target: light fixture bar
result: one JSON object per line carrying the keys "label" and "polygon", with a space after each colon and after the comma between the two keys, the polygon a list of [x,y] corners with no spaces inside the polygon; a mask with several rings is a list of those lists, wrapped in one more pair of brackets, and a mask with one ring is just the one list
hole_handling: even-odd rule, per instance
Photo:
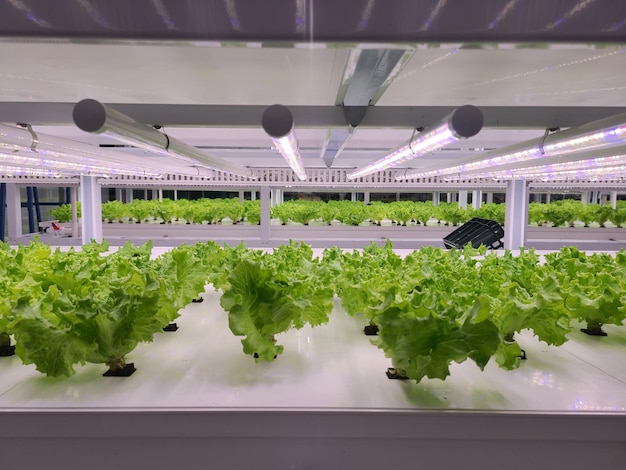
{"label": "light fixture bar", "polygon": [[140,176],[156,178],[160,178],[162,174],[157,172],[148,170],[134,169],[130,170],[121,168],[107,167],[95,164],[90,164],[67,161],[29,156],[16,153],[4,153],[0,152],[0,164],[17,165],[22,165],[36,167],[41,167],[64,172],[71,172],[77,174],[85,174],[105,176],[118,175]]}
{"label": "light fixture bar", "polygon": [[463,173],[459,175],[462,178],[492,178],[511,179],[540,176],[544,174],[551,174],[570,171],[582,171],[595,169],[601,171],[608,167],[614,167],[626,164],[626,155],[616,155],[614,156],[597,158],[586,160],[545,165],[496,171]]}
{"label": "light fixture bar", "polygon": [[395,178],[398,180],[423,178],[458,173],[464,173],[488,168],[492,169],[499,168],[504,169],[506,165],[512,165],[549,157],[575,154],[585,151],[599,151],[626,144],[626,112],[581,126],[545,135],[541,137],[503,148],[481,154],[466,161],[460,165],[417,171],[408,172]]}
{"label": "light fixture bar", "polygon": [[400,164],[415,158],[435,151],[453,142],[474,136],[481,130],[483,123],[483,116],[479,109],[471,105],[466,105],[458,108],[430,130],[414,135],[409,141],[379,160],[357,169],[347,174],[347,179],[356,179]]}
{"label": "light fixture bar", "polygon": [[85,99],[76,104],[73,110],[73,118],[76,125],[83,131],[95,134],[106,134],[122,142],[154,152],[193,163],[197,166],[202,166],[250,178],[255,178],[253,172],[248,168],[234,164],[226,160],[210,155],[167,135],[150,126],[138,122],[132,118],[112,109],[93,99]]}
{"label": "light fixture bar", "polygon": [[57,170],[49,169],[35,168],[26,166],[22,166],[0,165],[0,175],[23,176],[27,176],[48,177],[57,178],[62,176],[61,172]]}
{"label": "light fixture bar", "polygon": [[268,107],[264,112],[262,118],[262,125],[266,133],[271,137],[272,141],[284,159],[301,181],[306,180],[307,176],[299,151],[298,141],[295,135],[293,116],[287,107],[278,104]]}
{"label": "light fixture bar", "polygon": [[[94,171],[94,173],[121,174],[140,176],[159,177],[163,171],[147,168],[143,165],[134,166],[130,165],[126,156],[118,157],[119,163],[112,165],[105,165],[108,155],[89,145],[69,140],[34,132],[30,126],[11,126],[0,123],[0,150],[5,156],[5,162],[12,155],[19,164],[19,159],[24,159],[23,162],[30,162],[39,161],[41,165],[63,169],[63,162],[67,163],[66,169],[73,165],[81,165],[92,168],[84,172]],[[25,156],[17,153],[21,151],[27,151],[32,161]]]}

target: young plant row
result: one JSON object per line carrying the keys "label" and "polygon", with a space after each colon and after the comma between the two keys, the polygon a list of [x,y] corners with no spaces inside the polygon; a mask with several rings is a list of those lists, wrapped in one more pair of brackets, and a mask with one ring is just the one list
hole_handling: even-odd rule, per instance
{"label": "young plant row", "polygon": [[53,250],[37,241],[15,250],[4,245],[0,251],[2,300],[0,312],[0,338],[15,337],[17,353],[25,363],[34,363],[39,371],[53,376],[74,374],[74,364],[104,363],[114,370],[124,368],[128,354],[141,342],[149,341],[179,314],[179,310],[196,298],[208,282],[221,293],[220,303],[228,317],[229,329],[242,339],[243,352],[260,361],[273,361],[284,351],[276,336],[293,328],[327,323],[337,294],[349,315],[361,315],[379,328],[375,344],[385,351],[398,375],[420,382],[424,377],[446,379],[450,364],[471,359],[482,369],[493,358],[500,367],[509,370],[517,367],[522,353],[514,334],[529,328],[540,340],[557,347],[566,341],[574,320],[586,321],[589,334],[602,334],[603,324],[622,324],[626,316],[626,253],[589,255],[570,247],[545,256],[543,264],[533,251],[524,251],[517,256],[474,249],[448,250],[428,246],[401,258],[388,243],[381,247],[372,244],[361,251],[348,252],[335,247],[324,250],[323,257],[315,257],[308,244],[292,242],[270,251],[248,249],[242,244],[232,247],[209,242],[175,248],[152,260],[150,243],[138,248],[129,244],[106,256],[108,245],[91,243],[78,252]]}
{"label": "young plant row", "polygon": [[587,333],[602,335],[602,324],[621,325],[626,317],[626,252],[622,251],[615,257],[605,254],[586,254],[572,247],[546,255],[543,265],[534,251],[524,251],[514,257],[509,251],[502,254],[469,248],[447,251],[432,247],[422,248],[401,259],[388,242],[383,248],[373,244],[361,252],[347,253],[335,248],[325,250],[324,259],[334,261],[337,292],[346,311],[352,315],[361,315],[378,327],[378,337],[375,342],[393,362],[392,374],[418,382],[425,377],[444,379],[450,374],[449,364],[472,359],[482,370],[492,357],[501,368],[511,370],[519,366],[522,351],[514,339],[516,333],[529,328],[540,340],[558,347],[566,341],[574,320],[587,321]]}
{"label": "young plant row", "polygon": [[186,246],[176,248],[152,260],[150,242],[138,248],[129,243],[114,253],[103,256],[108,249],[107,243],[91,243],[82,247],[82,251],[52,251],[49,246],[35,240],[28,245],[13,249],[4,244],[0,245],[0,347],[8,350],[12,335],[16,342],[15,351],[25,364],[34,363],[39,371],[51,376],[69,376],[75,373],[75,364],[104,363],[114,375],[126,368],[126,356],[141,342],[148,342],[179,315],[178,311],[204,291],[206,281],[201,264],[192,247]]}
{"label": "young plant row", "polygon": [[[505,204],[484,204],[477,211],[470,207],[463,209],[455,203],[445,203],[435,206],[430,202],[401,201],[388,203],[376,202],[367,205],[358,201],[328,201],[292,200],[271,208],[271,218],[279,220],[281,224],[294,223],[305,225],[313,223],[331,224],[338,223],[355,226],[367,222],[378,226],[387,221],[399,226],[410,224],[434,224],[459,225],[475,217],[493,220],[504,225]],[[260,224],[260,202],[247,200],[242,202],[235,198],[231,199],[168,200],[136,200],[127,204],[115,200],[102,204],[102,215],[104,220],[110,223],[142,223],[153,221],[164,223],[180,222],[190,224],[217,224],[222,222]],[[528,220],[529,224],[556,227],[580,225],[587,227],[594,224],[603,227],[609,222],[615,226],[622,226],[626,221],[626,201],[618,201],[617,208],[613,209],[610,205],[589,204],[583,205],[580,201],[562,200],[547,204],[530,202]],[[70,205],[63,205],[50,211],[51,217],[62,222],[68,221],[72,218]]]}

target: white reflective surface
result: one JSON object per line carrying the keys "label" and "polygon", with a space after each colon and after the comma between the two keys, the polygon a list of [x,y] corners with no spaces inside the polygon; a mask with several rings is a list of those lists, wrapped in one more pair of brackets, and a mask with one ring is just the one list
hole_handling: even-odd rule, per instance
{"label": "white reflective surface", "polygon": [[273,363],[258,363],[243,354],[240,342],[228,329],[227,313],[219,306],[219,293],[208,286],[204,302],[187,306],[178,320],[178,332],[157,334],[153,343],[140,345],[127,359],[137,367],[137,372],[129,378],[102,378],[106,366],[90,364],[77,367],[77,373],[69,378],[48,378],[36,371],[34,366],[23,366],[18,357],[0,358],[0,409],[37,408],[222,408],[409,409],[549,411],[605,411],[623,413],[626,409],[626,326],[605,326],[608,337],[587,337],[576,328],[570,335],[570,341],[560,348],[546,346],[526,332],[517,338],[529,357],[519,369],[511,372],[501,370],[491,361],[483,373],[471,362],[451,365],[451,375],[446,381],[425,379],[420,384],[386,379],[385,372],[390,362],[362,331],[365,320],[347,316],[338,300],[328,325],[277,335],[278,343],[285,345],[284,353]]}

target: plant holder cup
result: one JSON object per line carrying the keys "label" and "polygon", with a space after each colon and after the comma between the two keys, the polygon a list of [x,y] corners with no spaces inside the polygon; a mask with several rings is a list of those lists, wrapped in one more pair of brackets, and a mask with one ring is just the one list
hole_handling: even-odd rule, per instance
{"label": "plant holder cup", "polygon": [[[514,338],[514,333],[508,333],[504,336],[503,341],[506,343],[514,343],[516,342]],[[526,360],[527,358],[526,352],[525,350],[520,348],[521,354],[522,355],[518,356],[522,360]]]}
{"label": "plant holder cup", "polygon": [[109,370],[102,374],[105,377],[128,377],[133,374],[136,370],[133,363],[125,363],[124,358],[105,363],[109,366]]}
{"label": "plant holder cup", "polygon": [[5,332],[0,332],[0,357],[6,357],[11,356],[15,354],[15,345],[11,345],[11,340],[9,334]]}
{"label": "plant holder cup", "polygon": [[3,345],[5,346],[0,346],[0,357],[6,357],[13,356],[15,353],[15,345]]}
{"label": "plant holder cup", "polygon": [[[268,339],[274,343],[274,345],[277,341],[274,335],[268,335],[267,339]],[[256,352],[253,353],[253,358],[256,359],[260,358],[259,357],[259,354]],[[278,355],[274,355],[274,359],[276,359]]]}
{"label": "plant holder cup", "polygon": [[166,332],[173,332],[178,330],[180,328],[176,325],[178,324],[174,322],[172,323],[170,323],[164,327],[163,326],[163,331]]}
{"label": "plant holder cup", "polygon": [[386,372],[387,377],[388,379],[401,380],[408,380],[409,378],[403,374],[400,370],[393,368],[388,368]]}
{"label": "plant holder cup", "polygon": [[586,334],[592,336],[607,336],[607,333],[602,330],[602,324],[598,322],[589,322],[588,320],[587,324],[587,328],[581,328],[581,331]]}
{"label": "plant holder cup", "polygon": [[374,322],[370,322],[369,324],[365,326],[363,330],[365,335],[370,336],[374,336],[378,335],[379,329],[378,324],[377,326]]}

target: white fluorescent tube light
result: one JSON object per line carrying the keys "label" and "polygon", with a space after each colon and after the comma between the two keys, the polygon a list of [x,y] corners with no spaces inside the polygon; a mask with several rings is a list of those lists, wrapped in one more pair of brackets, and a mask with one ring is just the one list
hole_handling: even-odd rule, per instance
{"label": "white fluorescent tube light", "polygon": [[507,147],[484,153],[472,158],[461,165],[430,170],[409,172],[396,177],[397,180],[422,178],[474,171],[484,169],[490,169],[549,157],[573,154],[585,151],[597,151],[619,146],[626,145],[626,112],[618,115],[610,117],[581,126],[550,134]]}
{"label": "white fluorescent tube light", "polygon": [[307,176],[299,151],[298,141],[295,135],[293,116],[287,107],[278,104],[268,107],[264,112],[262,118],[262,125],[266,133],[271,137],[272,141],[282,156],[300,180],[306,180]]}
{"label": "white fluorescent tube light", "polygon": [[249,178],[256,178],[249,168],[237,165],[223,159],[210,155],[167,135],[150,126],[136,121],[132,118],[112,109],[93,99],[85,99],[76,104],[73,110],[73,119],[76,125],[83,131],[95,134],[106,134],[122,142],[161,154],[193,163],[197,166],[204,166],[214,170],[218,170]]}
{"label": "white fluorescent tube light", "polygon": [[458,108],[444,119],[431,130],[427,130],[414,136],[406,143],[379,160],[346,174],[347,179],[356,179],[400,164],[415,158],[435,151],[453,142],[474,136],[481,130],[483,123],[483,116],[479,109],[471,105],[466,105]]}

